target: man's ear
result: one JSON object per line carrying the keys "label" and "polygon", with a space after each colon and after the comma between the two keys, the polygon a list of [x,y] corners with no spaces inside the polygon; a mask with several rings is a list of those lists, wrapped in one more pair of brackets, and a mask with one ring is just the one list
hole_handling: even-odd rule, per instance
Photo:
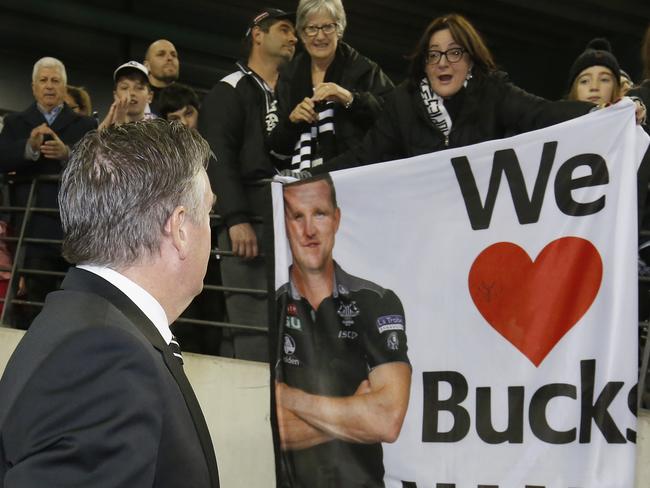
{"label": "man's ear", "polygon": [[261,37],[263,36],[264,32],[259,26],[254,26],[252,29],[251,33],[252,39],[254,44],[261,44]]}
{"label": "man's ear", "polygon": [[339,228],[341,216],[340,208],[338,206],[335,210],[334,214],[335,224],[336,225],[335,232],[337,232]]}
{"label": "man's ear", "polygon": [[149,72],[151,69],[150,64],[148,60],[145,60],[144,59],[143,64],[147,69]]}
{"label": "man's ear", "polygon": [[188,256],[189,245],[187,228],[188,222],[188,216],[185,207],[181,206],[177,206],[167,220],[164,227],[165,234],[170,240],[172,245],[177,252],[180,259],[184,259]]}

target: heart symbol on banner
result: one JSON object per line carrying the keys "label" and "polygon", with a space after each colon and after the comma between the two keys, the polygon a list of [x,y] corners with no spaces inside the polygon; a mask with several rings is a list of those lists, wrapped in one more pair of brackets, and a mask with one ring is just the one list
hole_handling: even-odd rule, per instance
{"label": "heart symbol on banner", "polygon": [[514,243],[500,242],[489,246],[478,255],[469,272],[468,285],[471,296],[478,310],[488,323],[531,361],[537,367],[562,338],[587,311],[598,294],[602,277],[602,262],[599,252],[590,241],[576,237],[563,237],[548,244],[533,262],[524,249]]}

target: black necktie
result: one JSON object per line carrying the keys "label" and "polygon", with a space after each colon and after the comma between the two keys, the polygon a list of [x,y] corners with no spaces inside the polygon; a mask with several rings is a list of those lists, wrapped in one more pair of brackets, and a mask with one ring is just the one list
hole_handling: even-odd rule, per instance
{"label": "black necktie", "polygon": [[180,346],[178,341],[175,336],[172,336],[169,346],[173,355],[178,359],[181,365],[184,364]]}

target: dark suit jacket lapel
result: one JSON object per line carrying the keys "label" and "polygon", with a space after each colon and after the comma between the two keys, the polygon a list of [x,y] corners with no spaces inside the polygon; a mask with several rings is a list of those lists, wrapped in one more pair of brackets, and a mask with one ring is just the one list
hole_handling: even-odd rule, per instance
{"label": "dark suit jacket lapel", "polygon": [[75,290],[93,293],[106,299],[124,314],[143,334],[162,355],[164,361],[180,388],[196,428],[209,470],[212,487],[219,487],[219,480],[216,459],[208,428],[197,399],[180,363],[172,354],[168,346],[154,325],[142,311],[120,290],[96,274],[77,268],[70,268],[62,284],[63,289]]}
{"label": "dark suit jacket lapel", "polygon": [[77,118],[79,117],[76,113],[65,104],[64,104],[62,109],[50,127],[58,134],[61,132],[71,123]]}
{"label": "dark suit jacket lapel", "polygon": [[[51,129],[58,134],[62,131],[79,116],[65,104],[64,104],[61,110],[51,125]],[[36,103],[33,103],[23,114],[23,115],[29,124],[34,127],[48,122],[47,121],[44,116],[38,109]]]}
{"label": "dark suit jacket lapel", "polygon": [[45,118],[42,113],[38,109],[36,103],[33,103],[29,108],[22,113],[23,116],[28,123],[28,126],[35,127],[47,122]]}

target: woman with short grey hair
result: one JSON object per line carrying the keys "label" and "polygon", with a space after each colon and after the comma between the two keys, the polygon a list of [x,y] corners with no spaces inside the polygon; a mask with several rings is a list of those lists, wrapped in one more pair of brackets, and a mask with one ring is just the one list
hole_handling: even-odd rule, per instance
{"label": "woman with short grey hair", "polygon": [[298,32],[302,32],[307,23],[307,17],[312,14],[319,12],[327,12],[333,18],[337,25],[337,34],[339,38],[342,38],[347,26],[347,18],[341,0],[308,0],[300,2],[296,14],[296,28]]}
{"label": "woman with short grey hair", "polygon": [[297,55],[281,74],[278,84],[278,92],[281,120],[270,136],[271,147],[276,153],[291,156],[291,169],[304,170],[317,165],[345,151],[362,138],[382,111],[384,97],[393,90],[393,84],[376,63],[361,55],[342,40],[347,24],[347,19],[341,0],[300,0],[296,15],[296,28],[305,50]]}

